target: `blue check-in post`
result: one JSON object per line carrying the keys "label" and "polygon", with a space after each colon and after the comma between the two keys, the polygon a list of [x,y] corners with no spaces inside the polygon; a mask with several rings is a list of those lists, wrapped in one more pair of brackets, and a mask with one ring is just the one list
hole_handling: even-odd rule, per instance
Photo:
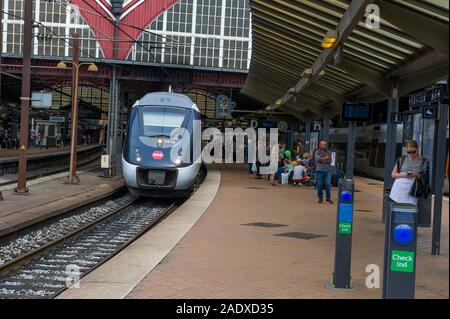
{"label": "blue check-in post", "polygon": [[354,161],[356,133],[356,122],[368,122],[371,117],[371,105],[363,103],[355,103],[347,102],[342,105],[341,121],[348,121],[348,134],[345,178],[339,179],[339,187],[336,226],[335,254],[334,269],[332,276],[332,281],[326,284],[327,288],[350,289],[354,289],[351,280],[351,258],[353,226],[354,196]]}
{"label": "blue check-in post", "polygon": [[332,288],[337,288],[348,289],[352,288],[350,271],[351,269],[351,254],[352,244],[353,222],[354,187],[353,179],[348,179],[346,178],[339,181],[339,190],[337,216],[336,231],[336,240],[335,261],[332,284]]}
{"label": "blue check-in post", "polygon": [[416,205],[399,203],[391,203],[386,218],[385,246],[384,269],[382,297],[385,299],[413,299],[415,295],[416,252],[417,235],[418,213]]}

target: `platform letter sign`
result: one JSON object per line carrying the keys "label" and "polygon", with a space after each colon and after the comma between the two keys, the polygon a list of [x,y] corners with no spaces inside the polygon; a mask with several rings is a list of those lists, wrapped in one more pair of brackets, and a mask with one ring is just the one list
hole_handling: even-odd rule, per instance
{"label": "platform letter sign", "polygon": [[423,106],[422,114],[422,118],[425,119],[429,119],[436,120],[437,118],[438,109],[437,105],[427,105]]}
{"label": "platform letter sign", "polygon": [[390,299],[413,299],[415,292],[415,274],[416,252],[417,225],[418,219],[417,207],[411,204],[391,203],[390,208],[386,217],[385,259],[384,272],[383,298]]}
{"label": "platform letter sign", "polygon": [[391,123],[394,124],[403,124],[402,115],[400,113],[396,112],[395,112],[391,114]]}

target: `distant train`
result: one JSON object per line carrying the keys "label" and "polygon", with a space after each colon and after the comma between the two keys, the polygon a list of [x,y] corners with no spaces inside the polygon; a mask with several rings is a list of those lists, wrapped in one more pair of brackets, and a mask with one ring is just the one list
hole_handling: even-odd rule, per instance
{"label": "distant train", "polygon": [[[372,125],[358,126],[356,130],[355,158],[354,165],[355,174],[381,180],[384,180],[384,165],[386,145],[387,125],[383,124],[380,125]],[[338,163],[345,163],[347,148],[348,128],[330,128],[330,141],[337,150],[337,159]],[[402,147],[403,125],[397,125],[396,144],[396,155],[400,156],[402,152]],[[445,181],[445,193],[448,194],[449,190],[448,178]],[[299,136],[304,141],[304,133]],[[448,135],[447,137],[447,145],[448,143]]]}
{"label": "distant train", "polygon": [[164,92],[148,93],[134,104],[129,115],[128,126],[122,156],[122,168],[126,186],[133,194],[149,197],[182,197],[192,192],[199,184],[206,173],[206,167],[202,165],[201,154],[195,157],[192,151],[194,134],[193,135],[194,121],[200,120],[201,115],[199,110],[189,97],[181,94]]}

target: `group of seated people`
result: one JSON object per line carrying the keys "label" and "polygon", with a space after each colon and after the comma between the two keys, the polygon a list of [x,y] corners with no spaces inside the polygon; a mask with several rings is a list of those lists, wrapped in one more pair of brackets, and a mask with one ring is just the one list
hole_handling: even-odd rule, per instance
{"label": "group of seated people", "polygon": [[302,156],[298,156],[294,159],[287,157],[283,159],[280,159],[277,172],[275,174],[275,179],[282,184],[283,174],[288,174],[283,177],[287,179],[287,183],[292,184],[295,186],[302,186],[306,185],[311,181],[312,165],[313,163],[311,154],[306,153]]}
{"label": "group of seated people", "polygon": [[[279,161],[274,178],[279,184],[291,184],[295,186],[301,186],[308,185],[312,179],[311,176],[313,169],[313,159],[312,154],[307,153],[301,154],[293,154],[283,146],[280,151]],[[261,174],[259,172],[259,163],[256,163],[252,172],[252,164],[249,165],[249,175],[253,175],[257,178],[261,178]],[[271,175],[267,175],[267,179],[270,180]]]}

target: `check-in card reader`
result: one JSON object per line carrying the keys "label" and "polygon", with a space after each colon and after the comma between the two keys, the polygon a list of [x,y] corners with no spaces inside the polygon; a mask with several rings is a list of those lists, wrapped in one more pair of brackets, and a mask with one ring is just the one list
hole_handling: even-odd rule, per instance
{"label": "check-in card reader", "polygon": [[413,299],[415,294],[416,251],[417,234],[418,214],[417,206],[412,204],[392,203],[391,202],[386,224],[385,253],[383,298],[390,299]]}
{"label": "check-in card reader", "polygon": [[351,263],[352,236],[353,230],[353,215],[354,193],[354,183],[352,179],[341,179],[339,182],[339,192],[337,212],[336,237],[335,259],[335,263],[333,277],[333,287],[338,288],[347,289],[352,288],[351,283],[351,277],[350,273]]}

